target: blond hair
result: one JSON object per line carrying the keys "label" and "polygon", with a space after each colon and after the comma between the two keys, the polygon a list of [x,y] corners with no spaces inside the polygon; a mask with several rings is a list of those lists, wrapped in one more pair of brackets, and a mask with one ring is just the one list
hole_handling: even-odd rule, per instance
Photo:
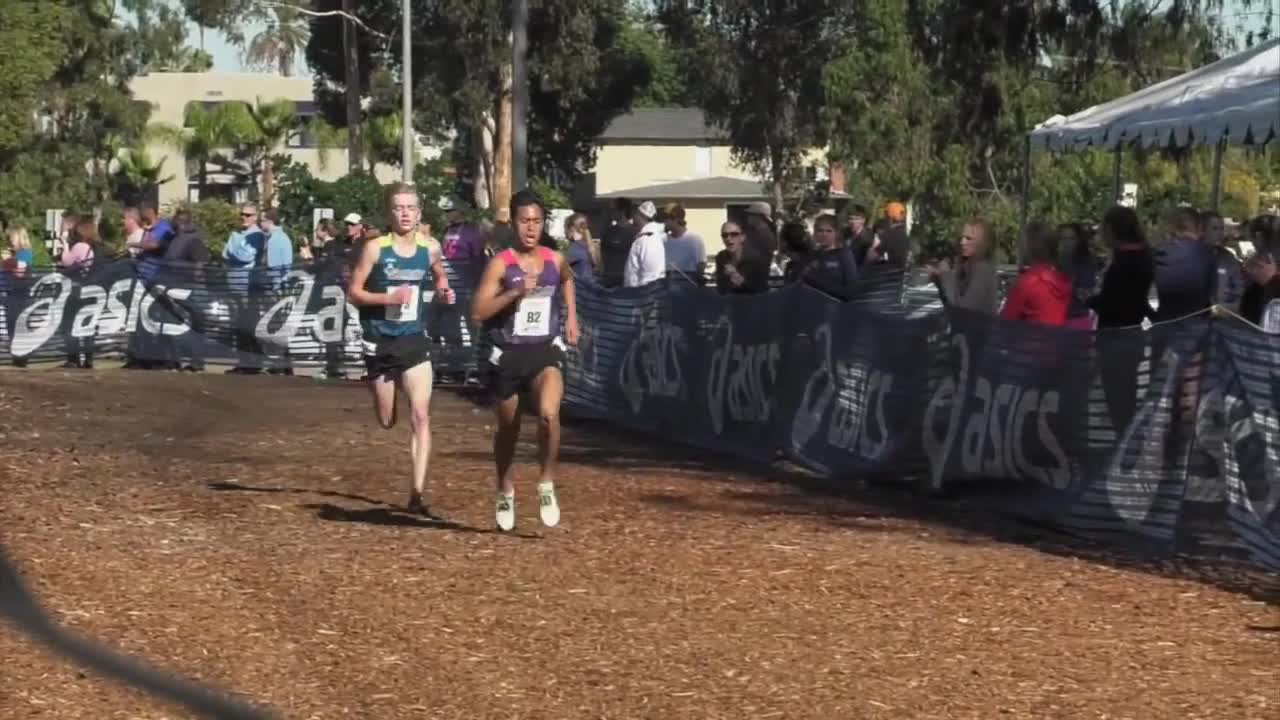
{"label": "blond hair", "polygon": [[8,242],[11,250],[15,251],[22,250],[31,250],[32,248],[29,234],[25,226],[20,225],[16,225],[9,230],[7,234]]}

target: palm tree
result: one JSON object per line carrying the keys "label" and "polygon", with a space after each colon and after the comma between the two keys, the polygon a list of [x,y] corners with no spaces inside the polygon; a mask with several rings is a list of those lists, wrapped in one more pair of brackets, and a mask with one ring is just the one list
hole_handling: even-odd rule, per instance
{"label": "palm tree", "polygon": [[208,164],[215,160],[225,160],[218,149],[232,146],[234,138],[231,129],[231,112],[227,111],[228,105],[219,105],[210,110],[201,104],[193,104],[186,110],[185,127],[179,128],[159,123],[149,125],[148,132],[158,140],[181,152],[186,160],[188,177],[195,174],[200,195],[204,197],[208,182]]}
{"label": "palm tree", "polygon": [[160,185],[173,180],[173,175],[163,176],[163,169],[168,157],[164,156],[154,163],[144,143],[123,150],[118,157],[116,163],[116,176],[125,194],[130,195],[128,200],[135,203],[149,194]]}
{"label": "palm tree", "polygon": [[[256,10],[252,13],[253,19],[265,22],[265,28],[250,40],[244,52],[244,62],[251,67],[276,68],[282,76],[291,77],[298,54],[307,46],[310,35],[310,18],[297,7],[282,4]],[[308,3],[303,0],[299,0],[298,4],[304,10]]]}
{"label": "palm tree", "polygon": [[264,205],[270,205],[274,195],[274,169],[270,157],[285,144],[291,135],[304,127],[304,121],[298,116],[295,104],[288,100],[263,101],[260,97],[254,105],[243,103],[230,103],[226,104],[229,137],[238,157],[248,165],[253,182],[252,189]]}

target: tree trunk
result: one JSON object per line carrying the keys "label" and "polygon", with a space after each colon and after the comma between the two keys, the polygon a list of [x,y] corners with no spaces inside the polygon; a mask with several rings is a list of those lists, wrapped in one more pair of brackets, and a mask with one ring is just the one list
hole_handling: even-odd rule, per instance
{"label": "tree trunk", "polygon": [[474,176],[473,198],[477,209],[485,210],[492,207],[492,195],[494,176],[494,148],[496,129],[495,119],[492,112],[486,112],[480,117],[473,130]]}
{"label": "tree trunk", "polygon": [[[345,82],[346,118],[348,133],[349,172],[353,173],[360,172],[363,168],[363,134],[361,128],[361,109],[360,102],[358,42],[354,23],[344,17],[343,22],[343,43],[345,59]],[[354,14],[354,0],[342,0],[342,11],[350,15]]]}
{"label": "tree trunk", "polygon": [[512,192],[512,68],[510,63],[504,63],[499,70],[499,88],[497,108],[498,113],[494,180],[493,205],[497,219],[509,221],[509,208]]}
{"label": "tree trunk", "polygon": [[274,170],[271,158],[269,156],[263,160],[261,167],[262,195],[263,210],[269,209],[272,205],[274,200]]}

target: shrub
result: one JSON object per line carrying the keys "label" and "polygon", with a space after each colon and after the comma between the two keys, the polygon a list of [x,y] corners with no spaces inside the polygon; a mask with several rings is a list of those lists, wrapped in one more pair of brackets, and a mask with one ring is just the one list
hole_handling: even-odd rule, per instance
{"label": "shrub", "polygon": [[220,258],[229,235],[240,227],[239,206],[220,199],[209,199],[193,203],[189,202],[180,203],[172,209],[188,209],[192,214],[193,221],[201,231],[212,256]]}

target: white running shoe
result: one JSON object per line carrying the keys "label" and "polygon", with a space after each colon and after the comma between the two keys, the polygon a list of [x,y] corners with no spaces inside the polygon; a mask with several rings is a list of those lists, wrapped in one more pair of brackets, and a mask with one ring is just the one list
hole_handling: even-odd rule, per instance
{"label": "white running shoe", "polygon": [[556,527],[560,520],[560,509],[556,492],[553,483],[548,481],[538,483],[539,509],[540,517],[544,525],[548,527]]}
{"label": "white running shoe", "polygon": [[496,505],[496,520],[499,528],[504,531],[511,531],[515,526],[514,495],[499,494],[497,498]]}

